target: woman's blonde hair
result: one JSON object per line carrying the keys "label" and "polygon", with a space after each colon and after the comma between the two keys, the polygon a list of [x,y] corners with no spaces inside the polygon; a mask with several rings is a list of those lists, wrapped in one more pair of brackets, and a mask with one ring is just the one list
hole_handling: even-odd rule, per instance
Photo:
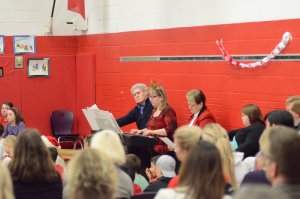
{"label": "woman's blonde hair", "polygon": [[110,199],[114,198],[117,187],[117,178],[116,169],[112,161],[104,153],[97,149],[86,149],[76,154],[71,160],[70,160],[66,174],[67,190],[66,194],[67,198],[74,199],[81,199],[87,197],[91,199],[96,199],[101,198]]}
{"label": "woman's blonde hair", "polygon": [[94,135],[91,141],[91,148],[95,148],[100,150],[109,157],[111,158],[111,159],[114,163],[115,164],[119,166],[125,163],[126,161],[125,153],[124,148],[121,142],[120,138],[118,134],[110,130],[104,130],[99,132]]}
{"label": "woman's blonde hair", "polygon": [[188,151],[198,143],[200,138],[201,133],[201,129],[197,126],[190,126],[186,125],[181,127],[180,127],[175,131],[174,135],[174,139],[176,139],[179,143],[181,149]]}
{"label": "woman's blonde hair", "polygon": [[9,173],[8,169],[1,163],[0,164],[0,187],[1,199],[14,199],[13,188],[12,184],[12,180]]}
{"label": "woman's blonde hair", "polygon": [[163,87],[161,84],[157,84],[155,81],[151,81],[148,93],[148,96],[155,95],[156,95],[162,98],[161,107],[160,105],[161,110],[163,110],[168,107],[169,107],[169,105],[165,89]]}
{"label": "woman's blonde hair", "polygon": [[[10,135],[8,135],[5,139],[4,137],[3,144],[4,145],[8,147],[10,151],[9,150],[10,154],[8,155],[13,156],[14,156],[14,148],[17,141],[16,136]],[[5,148],[4,148],[5,150],[7,149]],[[6,151],[5,151],[6,153],[8,152]]]}
{"label": "woman's blonde hair", "polygon": [[229,142],[227,131],[220,125],[216,123],[211,123],[206,125],[203,129],[201,136],[201,140],[204,140],[212,143],[215,144],[219,151],[221,156],[222,162],[223,172],[227,175],[229,175],[231,185],[235,188],[237,188],[237,183],[234,168],[234,163],[233,152],[231,148],[230,141]]}

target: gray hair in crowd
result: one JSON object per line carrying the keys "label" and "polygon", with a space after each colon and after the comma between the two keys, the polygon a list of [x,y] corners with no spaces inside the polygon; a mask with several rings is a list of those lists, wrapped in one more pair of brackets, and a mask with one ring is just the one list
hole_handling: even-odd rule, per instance
{"label": "gray hair in crowd", "polygon": [[147,90],[147,86],[145,84],[141,83],[138,83],[134,84],[131,88],[131,94],[133,94],[133,91],[138,88],[142,90],[144,92],[148,91]]}

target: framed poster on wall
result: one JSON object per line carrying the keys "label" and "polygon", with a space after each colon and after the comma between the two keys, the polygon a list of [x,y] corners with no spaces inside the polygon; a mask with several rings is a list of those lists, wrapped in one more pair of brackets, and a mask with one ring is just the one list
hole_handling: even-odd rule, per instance
{"label": "framed poster on wall", "polygon": [[49,58],[30,58],[28,59],[27,70],[27,76],[30,77],[49,77],[50,73]]}
{"label": "framed poster on wall", "polygon": [[0,35],[0,54],[4,54],[4,52],[5,44],[4,35]]}
{"label": "framed poster on wall", "polygon": [[20,35],[16,36],[13,36],[13,44],[14,54],[21,54],[26,53],[35,54],[36,52],[36,39],[34,35]]}

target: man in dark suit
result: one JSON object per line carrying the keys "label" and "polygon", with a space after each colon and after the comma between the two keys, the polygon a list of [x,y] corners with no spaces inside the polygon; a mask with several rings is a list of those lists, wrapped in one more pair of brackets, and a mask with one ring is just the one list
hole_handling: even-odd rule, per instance
{"label": "man in dark suit", "polygon": [[146,124],[148,121],[152,113],[153,107],[148,97],[147,88],[146,84],[138,83],[134,85],[133,85],[131,89],[131,93],[133,96],[137,104],[131,111],[124,116],[118,119],[117,120],[118,125],[121,127],[131,123],[136,122],[137,127],[138,129],[142,129],[146,128]]}

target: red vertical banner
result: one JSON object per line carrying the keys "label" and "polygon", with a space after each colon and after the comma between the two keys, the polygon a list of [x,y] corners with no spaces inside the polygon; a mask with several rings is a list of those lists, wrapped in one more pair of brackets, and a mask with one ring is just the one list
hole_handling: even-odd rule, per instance
{"label": "red vertical banner", "polygon": [[68,0],[68,10],[75,12],[79,14],[85,19],[85,5],[84,0]]}

